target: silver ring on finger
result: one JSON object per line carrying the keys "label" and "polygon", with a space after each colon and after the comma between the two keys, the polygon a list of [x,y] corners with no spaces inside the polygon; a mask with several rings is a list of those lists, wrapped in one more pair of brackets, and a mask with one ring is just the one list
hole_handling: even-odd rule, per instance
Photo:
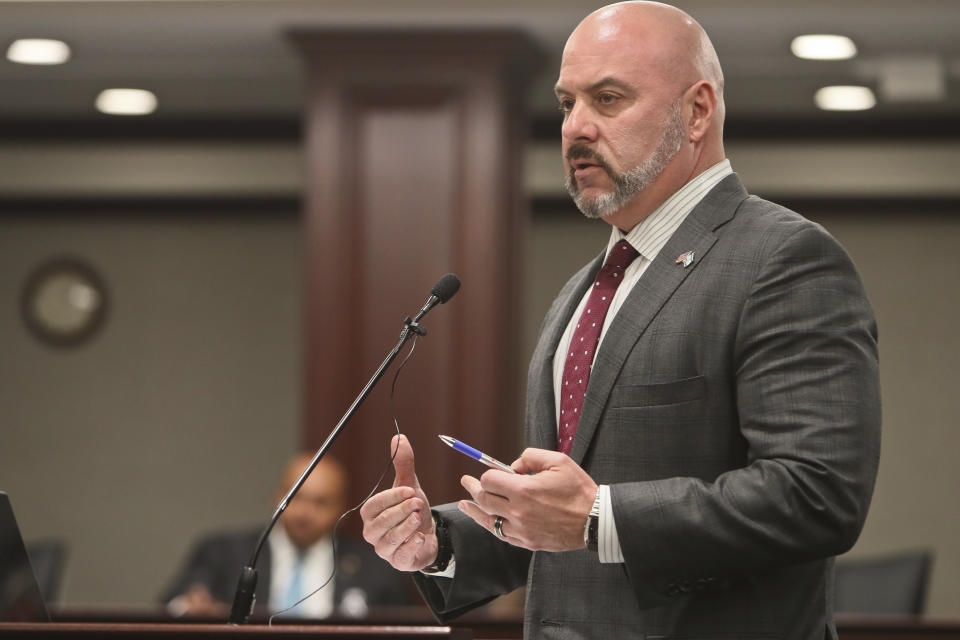
{"label": "silver ring on finger", "polygon": [[501,539],[505,539],[505,535],[502,529],[503,521],[503,517],[498,515],[495,519],[494,524],[494,531],[496,536]]}

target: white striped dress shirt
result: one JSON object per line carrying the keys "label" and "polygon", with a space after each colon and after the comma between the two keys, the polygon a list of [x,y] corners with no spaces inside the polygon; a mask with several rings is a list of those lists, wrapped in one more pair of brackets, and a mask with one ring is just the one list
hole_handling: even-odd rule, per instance
{"label": "white striped dress shirt", "polygon": [[[645,271],[690,212],[710,190],[733,171],[729,161],[725,159],[707,169],[677,191],[646,218],[625,234],[615,226],[611,230],[606,255],[619,240],[626,240],[641,254],[625,270],[624,279],[614,295],[602,328],[596,353],[600,347],[610,324],[631,291]],[[600,485],[601,510],[599,520],[598,545],[600,562],[608,563],[624,562],[615,524],[608,485]],[[553,366],[554,388],[556,415],[560,416],[559,397],[565,360],[563,356],[568,350],[578,318],[582,315],[590,293],[589,287],[559,341]]]}
{"label": "white striped dress shirt", "polygon": [[[270,589],[270,601],[268,605],[271,612],[277,611],[287,604],[284,600],[297,563],[297,549],[286,533],[281,522],[272,530],[268,539],[271,554]],[[323,584],[332,574],[334,563],[332,537],[324,536],[306,550],[303,562],[303,587],[311,591]],[[332,581],[321,590],[292,610],[290,616],[317,618],[326,618],[334,612],[334,585]]]}

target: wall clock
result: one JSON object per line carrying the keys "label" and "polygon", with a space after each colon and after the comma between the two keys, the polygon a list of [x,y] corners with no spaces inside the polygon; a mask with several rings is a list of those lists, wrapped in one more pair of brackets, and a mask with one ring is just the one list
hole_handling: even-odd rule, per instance
{"label": "wall clock", "polygon": [[104,281],[93,267],[81,259],[73,257],[58,257],[46,261],[34,269],[25,282],[21,297],[21,311],[24,322],[33,334],[43,342],[56,346],[73,346],[81,344],[93,337],[101,328],[106,320],[108,308],[108,295]]}

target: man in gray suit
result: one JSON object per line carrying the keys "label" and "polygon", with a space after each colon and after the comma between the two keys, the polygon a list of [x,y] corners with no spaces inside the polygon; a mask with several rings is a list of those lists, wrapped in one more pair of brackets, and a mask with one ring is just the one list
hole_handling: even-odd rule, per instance
{"label": "man in gray suit", "polygon": [[364,507],[365,537],[395,568],[410,570],[432,610],[444,621],[526,583],[525,631],[529,638],[836,638],[832,607],[833,557],[854,545],[866,517],[879,457],[880,406],[875,321],[853,265],[841,247],[820,227],[782,207],[747,194],[723,154],[723,74],[711,43],[699,25],[679,9],[655,3],[626,2],[599,9],[578,25],[565,46],[556,92],[564,118],[562,136],[569,191],[582,211],[613,226],[607,249],[566,283],[546,316],[529,371],[526,431],[530,446],[513,465],[517,475],[495,470],[461,480],[472,500],[430,509],[417,481],[410,442],[398,437],[394,487],[373,497]]}

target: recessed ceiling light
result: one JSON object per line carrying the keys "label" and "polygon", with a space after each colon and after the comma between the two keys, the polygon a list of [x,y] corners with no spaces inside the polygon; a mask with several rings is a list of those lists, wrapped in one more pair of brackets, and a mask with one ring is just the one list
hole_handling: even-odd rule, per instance
{"label": "recessed ceiling light", "polygon": [[866,110],[874,107],[876,103],[875,95],[868,87],[858,86],[827,86],[818,90],[813,98],[819,109],[838,111],[853,111]]}
{"label": "recessed ceiling light", "polygon": [[46,65],[53,65],[65,63],[70,57],[70,50],[68,45],[62,41],[50,39],[19,39],[12,42],[7,51],[7,57],[10,61],[23,64]]}
{"label": "recessed ceiling light", "polygon": [[155,112],[157,105],[156,96],[150,91],[139,89],[116,88],[102,91],[96,99],[96,108],[103,113],[113,115],[145,115]]}
{"label": "recessed ceiling light", "polygon": [[792,53],[799,58],[819,60],[840,60],[852,58],[857,54],[857,48],[853,41],[848,37],[840,35],[816,34],[798,36],[792,40],[791,47]]}

